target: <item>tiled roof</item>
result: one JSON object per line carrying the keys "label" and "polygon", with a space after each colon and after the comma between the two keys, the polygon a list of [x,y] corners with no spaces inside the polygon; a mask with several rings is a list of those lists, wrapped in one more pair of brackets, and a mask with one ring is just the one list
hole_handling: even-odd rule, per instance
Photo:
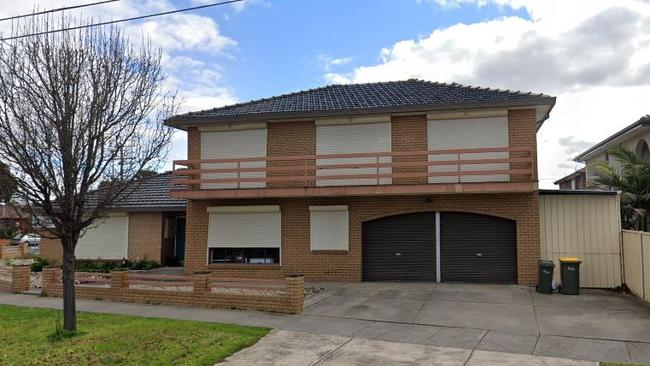
{"label": "tiled roof", "polygon": [[145,211],[168,210],[184,210],[187,202],[183,199],[179,199],[170,197],[169,193],[171,186],[171,172],[166,172],[150,178],[146,179],[132,189],[126,197],[115,204],[113,210],[123,209],[129,211]]}
{"label": "tiled roof", "polygon": [[248,119],[272,117],[280,118],[287,117],[352,114],[357,113],[390,112],[438,109],[455,106],[554,105],[555,98],[547,95],[469,86],[453,83],[441,83],[410,79],[411,80],[360,84],[332,85],[228,106],[183,114],[170,118],[167,123],[174,126],[205,120],[212,122],[227,122]]}

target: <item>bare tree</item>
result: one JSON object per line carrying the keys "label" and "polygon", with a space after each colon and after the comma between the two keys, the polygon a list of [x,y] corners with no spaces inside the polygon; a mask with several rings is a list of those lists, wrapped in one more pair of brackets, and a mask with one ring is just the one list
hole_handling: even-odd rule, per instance
{"label": "bare tree", "polygon": [[143,171],[159,169],[165,160],[172,131],[161,122],[176,112],[177,105],[175,95],[164,91],[163,84],[165,78],[160,65],[161,54],[147,42],[135,47],[117,27],[92,27],[63,32],[50,31],[75,25],[72,19],[34,18],[13,29],[12,35],[33,35],[27,37],[1,42],[0,50],[0,153],[17,181],[16,197],[18,202],[46,226],[53,237],[60,239],[63,249],[63,285],[64,329],[76,332],[76,314],[74,280],[75,250],[79,237],[97,220],[105,216],[112,206],[129,192],[125,188],[135,181]]}

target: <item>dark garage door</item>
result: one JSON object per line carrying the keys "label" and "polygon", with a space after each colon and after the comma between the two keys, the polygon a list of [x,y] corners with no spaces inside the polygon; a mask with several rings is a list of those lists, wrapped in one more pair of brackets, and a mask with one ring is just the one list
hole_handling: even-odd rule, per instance
{"label": "dark garage door", "polygon": [[393,216],[363,223],[363,247],[364,281],[436,281],[435,254],[435,212]]}
{"label": "dark garage door", "polygon": [[462,213],[443,213],[440,218],[441,252],[441,281],[449,281],[495,283],[517,283],[516,223],[510,220],[485,215]]}

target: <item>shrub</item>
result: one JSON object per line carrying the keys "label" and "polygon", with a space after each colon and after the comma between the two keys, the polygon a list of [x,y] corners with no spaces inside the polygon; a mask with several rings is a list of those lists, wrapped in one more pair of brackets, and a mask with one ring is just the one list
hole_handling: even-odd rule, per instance
{"label": "shrub", "polygon": [[11,239],[15,237],[19,233],[17,229],[14,225],[8,224],[1,224],[0,227],[0,239]]}
{"label": "shrub", "polygon": [[39,257],[34,257],[33,260],[34,260],[32,264],[31,265],[31,271],[34,272],[42,272],[42,271],[44,267],[49,265],[49,263],[46,259]]}
{"label": "shrub", "polygon": [[97,259],[99,260],[77,260],[75,270],[78,272],[97,272],[106,273],[111,271],[120,269],[131,270],[148,270],[161,267],[157,262],[149,260],[143,260],[135,262],[131,262],[127,260],[124,260],[120,262],[110,262],[104,261]]}

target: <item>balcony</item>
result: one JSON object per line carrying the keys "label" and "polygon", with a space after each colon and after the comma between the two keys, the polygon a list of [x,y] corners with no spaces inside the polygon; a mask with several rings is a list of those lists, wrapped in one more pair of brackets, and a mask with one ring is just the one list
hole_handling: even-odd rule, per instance
{"label": "balcony", "polygon": [[404,152],[378,152],[366,153],[255,157],[219,159],[177,160],[173,164],[171,197],[189,199],[215,199],[238,198],[346,196],[465,193],[532,192],[537,190],[536,169],[532,147],[495,147],[497,148],[456,149]]}

